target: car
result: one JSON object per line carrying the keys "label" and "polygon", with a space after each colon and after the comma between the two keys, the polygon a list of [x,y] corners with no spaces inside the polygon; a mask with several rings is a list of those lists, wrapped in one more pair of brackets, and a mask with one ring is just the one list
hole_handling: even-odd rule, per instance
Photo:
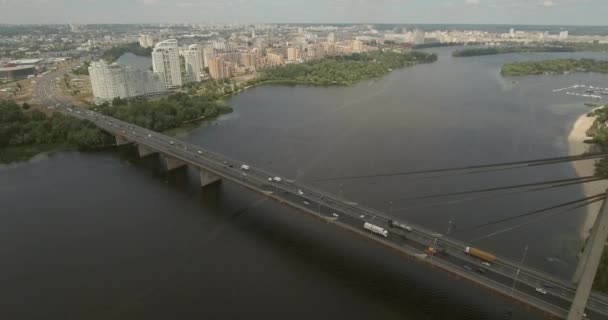
{"label": "car", "polygon": [[200,155],[202,155],[202,151],[201,152],[200,150],[196,152]]}
{"label": "car", "polygon": [[124,134],[126,134],[126,131],[124,130],[120,131]]}
{"label": "car", "polygon": [[307,201],[304,201],[302,202],[306,205],[307,205],[311,204]]}
{"label": "car", "polygon": [[536,288],[535,290],[540,293],[543,294],[547,294],[547,291],[542,288]]}
{"label": "car", "polygon": [[171,145],[174,145],[174,142],[173,141],[169,141],[170,146]]}
{"label": "car", "polygon": [[136,135],[136,132],[134,131],[131,132],[133,133],[131,134]]}
{"label": "car", "polygon": [[278,177],[274,177],[273,180],[276,182],[280,182],[283,180],[281,178],[277,176]]}
{"label": "car", "polygon": [[268,181],[271,182],[274,180],[272,178],[268,178]]}
{"label": "car", "polygon": [[549,289],[553,288],[553,285],[547,283],[543,283],[543,285],[544,287]]}
{"label": "car", "polygon": [[299,190],[297,191],[299,195],[304,195],[303,191],[301,189],[297,189]]}
{"label": "car", "polygon": [[360,215],[360,219],[361,217],[362,219],[366,217],[364,215]]}
{"label": "car", "polygon": [[487,267],[490,267],[491,265],[491,264],[485,261],[481,262],[481,264]]}
{"label": "car", "polygon": [[476,268],[476,269],[475,271],[480,274],[484,274],[485,272],[486,271],[482,268]]}
{"label": "car", "polygon": [[334,213],[336,212],[332,213],[332,216],[337,217],[339,217],[338,213]]}
{"label": "car", "polygon": [[472,271],[472,268],[471,267],[467,265],[463,265],[463,268],[468,271]]}
{"label": "car", "polygon": [[151,138],[152,136],[153,135],[149,134],[148,133],[147,138]]}

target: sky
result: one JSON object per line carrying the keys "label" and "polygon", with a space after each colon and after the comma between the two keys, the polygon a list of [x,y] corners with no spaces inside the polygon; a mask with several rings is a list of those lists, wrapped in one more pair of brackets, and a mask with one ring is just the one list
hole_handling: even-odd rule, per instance
{"label": "sky", "polygon": [[161,22],[176,23],[189,22],[290,23],[398,23],[415,24],[419,23],[508,24],[571,25],[608,25],[608,0],[0,0],[0,23],[22,24],[37,23],[132,23]]}

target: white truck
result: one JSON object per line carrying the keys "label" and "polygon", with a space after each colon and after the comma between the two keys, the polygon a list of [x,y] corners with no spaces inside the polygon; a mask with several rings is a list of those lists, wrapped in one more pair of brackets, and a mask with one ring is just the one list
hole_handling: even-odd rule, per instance
{"label": "white truck", "polygon": [[402,229],[409,232],[412,232],[413,229],[409,226],[407,225],[394,220],[389,220],[389,225],[394,228],[397,228]]}
{"label": "white truck", "polygon": [[387,230],[383,228],[372,224],[367,222],[365,222],[363,226],[364,228],[365,229],[382,236],[386,238],[387,236],[388,238],[388,232]]}
{"label": "white truck", "polygon": [[245,171],[249,171],[250,170],[250,166],[245,164],[242,164],[240,168]]}

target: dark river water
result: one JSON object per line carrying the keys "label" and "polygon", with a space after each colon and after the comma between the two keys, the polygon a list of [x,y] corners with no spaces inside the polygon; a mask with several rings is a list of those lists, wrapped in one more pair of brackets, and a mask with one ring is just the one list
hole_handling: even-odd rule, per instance
{"label": "dark river water", "polygon": [[[40,156],[28,162],[0,167],[0,279],[1,319],[160,319],[181,318],[230,319],[505,319],[506,310],[513,310],[513,319],[537,319],[534,315],[456,279],[404,259],[381,247],[269,201],[229,182],[201,190],[194,169],[164,173],[157,158],[138,159],[132,146],[94,153],[62,153]],[[608,76],[585,74],[504,79],[498,74],[501,64],[509,61],[578,56],[606,58],[606,54],[524,54],[452,59],[447,48],[441,48],[439,62],[396,71],[382,79],[362,82],[351,87],[261,86],[228,98],[235,112],[184,134],[183,138],[207,148],[366,205],[390,212],[394,216],[444,233],[452,220],[452,236],[518,261],[526,244],[530,248],[524,264],[567,279],[574,268],[580,225],[584,217],[582,210],[569,211],[481,241],[475,239],[520,222],[477,228],[481,224],[582,197],[579,186],[525,194],[518,194],[448,203],[441,199],[413,200],[408,198],[435,193],[573,177],[575,171],[567,164],[489,173],[435,177],[398,176],[336,181],[318,181],[324,178],[407,171],[567,155],[566,137],[575,119],[589,109],[581,98],[552,91],[578,83],[607,87]]]}

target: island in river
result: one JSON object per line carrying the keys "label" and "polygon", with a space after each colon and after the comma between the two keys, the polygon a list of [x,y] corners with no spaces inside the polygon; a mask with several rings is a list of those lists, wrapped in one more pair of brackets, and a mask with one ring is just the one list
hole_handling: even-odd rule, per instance
{"label": "island in river", "polygon": [[547,74],[564,74],[578,72],[585,72],[608,73],[608,60],[580,59],[553,59],[555,60],[533,61],[516,62],[503,65],[500,73],[504,76],[521,76]]}
{"label": "island in river", "polygon": [[478,48],[470,48],[452,51],[452,57],[466,57],[503,54],[513,53],[554,52],[569,52],[586,51],[591,52],[608,51],[608,45],[602,44],[589,44],[585,43],[577,44],[573,44],[554,43],[550,44],[526,45],[501,46]]}

